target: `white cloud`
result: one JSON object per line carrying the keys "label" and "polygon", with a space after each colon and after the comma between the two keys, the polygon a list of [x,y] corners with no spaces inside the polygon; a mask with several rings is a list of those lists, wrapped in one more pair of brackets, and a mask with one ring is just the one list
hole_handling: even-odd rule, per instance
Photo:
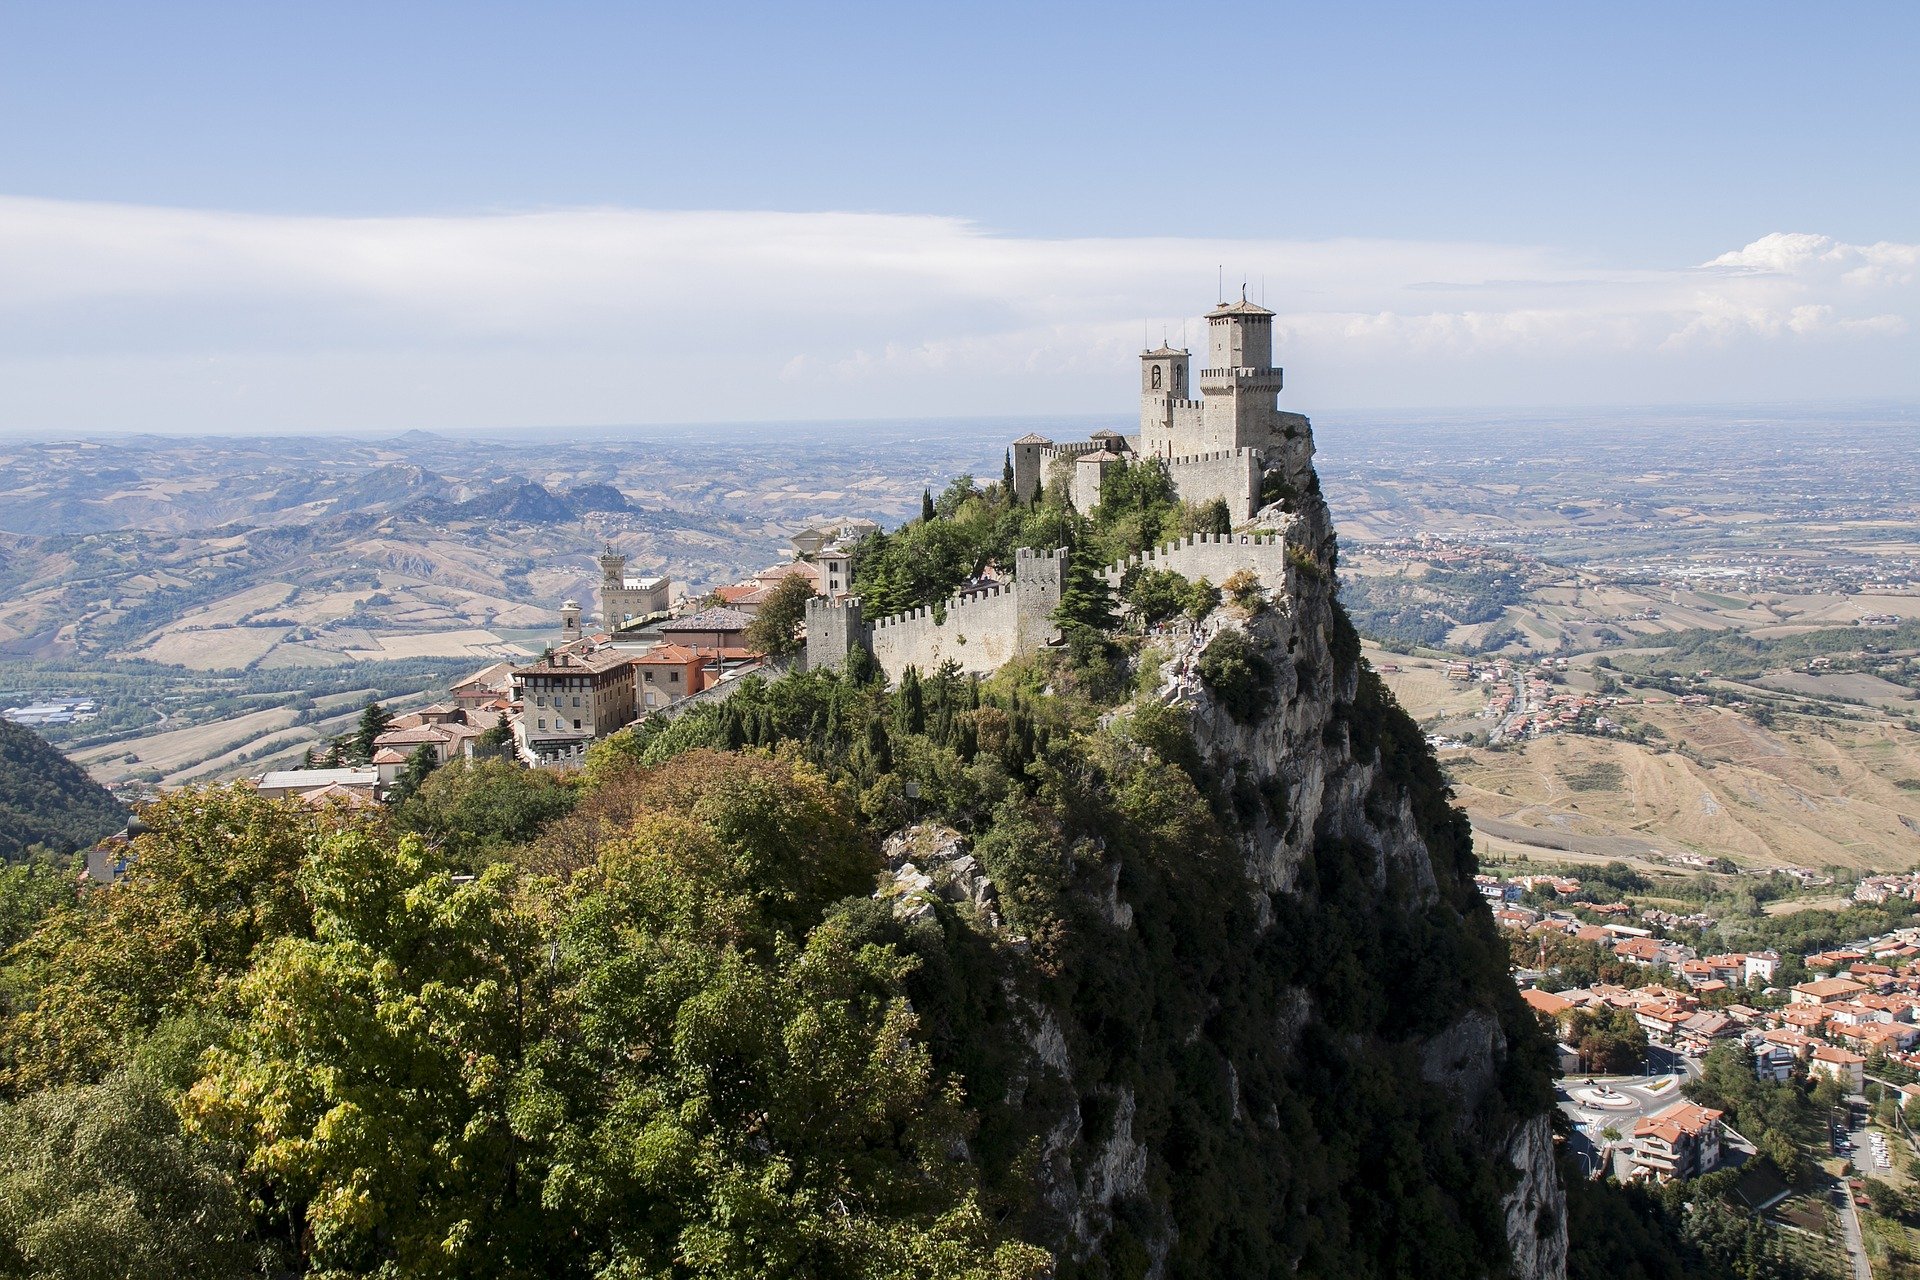
{"label": "white cloud", "polygon": [[1278,311],[1290,404],[1307,411],[1365,405],[1920,395],[1912,331],[1920,307],[1920,246],[1776,233],[1693,266],[1601,266],[1546,247],[1390,240],[1038,239],[999,235],[954,217],[590,209],[426,218],[279,217],[0,198],[0,429],[336,429],[1125,410],[1133,377],[1127,365],[1141,337],[1177,338],[1211,301],[1218,264]]}

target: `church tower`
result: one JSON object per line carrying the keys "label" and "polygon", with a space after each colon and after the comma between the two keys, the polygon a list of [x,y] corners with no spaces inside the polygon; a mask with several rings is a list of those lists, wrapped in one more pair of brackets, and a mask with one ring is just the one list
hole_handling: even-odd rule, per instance
{"label": "church tower", "polygon": [[1282,387],[1283,371],[1272,364],[1272,311],[1246,300],[1244,287],[1240,301],[1221,304],[1205,315],[1209,329],[1207,366],[1200,371],[1200,386],[1205,399],[1204,421],[1209,450],[1229,450],[1241,447],[1262,447],[1267,443],[1277,412],[1277,396]]}

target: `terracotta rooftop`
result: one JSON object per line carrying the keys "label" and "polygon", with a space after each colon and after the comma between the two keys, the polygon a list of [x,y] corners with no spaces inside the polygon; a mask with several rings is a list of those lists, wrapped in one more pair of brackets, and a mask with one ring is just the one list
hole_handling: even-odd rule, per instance
{"label": "terracotta rooftop", "polygon": [[530,665],[516,669],[516,675],[560,676],[598,674],[632,662],[630,654],[616,649],[603,649],[585,653],[557,651]]}
{"label": "terracotta rooftop", "polygon": [[658,646],[636,661],[642,665],[679,665],[698,660],[702,656],[695,650],[685,646],[668,643]]}
{"label": "terracotta rooftop", "polygon": [[1707,1131],[1722,1118],[1723,1112],[1688,1102],[1677,1103],[1654,1115],[1640,1118],[1634,1125],[1634,1137],[1657,1136],[1672,1144],[1685,1135],[1697,1136]]}

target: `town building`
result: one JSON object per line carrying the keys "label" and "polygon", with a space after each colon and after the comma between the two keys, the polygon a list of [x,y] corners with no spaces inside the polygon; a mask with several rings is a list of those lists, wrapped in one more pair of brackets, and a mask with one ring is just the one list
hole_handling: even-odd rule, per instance
{"label": "town building", "polygon": [[640,708],[643,713],[662,709],[702,690],[702,671],[707,659],[696,649],[668,642],[659,646],[635,661]]}
{"label": "town building", "polygon": [[515,702],[521,707],[514,733],[519,754],[533,764],[548,765],[582,762],[588,744],[632,722],[638,713],[632,654],[609,647],[553,651],[532,665],[516,668],[512,675]]}
{"label": "town building", "polygon": [[1868,990],[1867,985],[1844,978],[1826,978],[1798,984],[1791,989],[1790,1002],[1797,1004],[1825,1005],[1847,1000]]}
{"label": "town building", "polygon": [[377,771],[370,767],[346,767],[282,770],[270,771],[262,775],[254,785],[259,795],[271,799],[293,798],[314,801],[351,796],[368,801],[374,800],[380,781]]}
{"label": "town building", "polygon": [[750,614],[726,607],[713,607],[659,624],[656,629],[666,642],[693,648],[717,649],[745,648],[745,634],[753,620]]}
{"label": "town building", "polygon": [[664,574],[627,577],[625,570],[627,557],[608,545],[599,559],[602,574],[600,601],[602,623],[609,632],[665,614],[670,606],[671,580]]}
{"label": "town building", "polygon": [[1631,1158],[1634,1175],[1662,1180],[1696,1178],[1719,1167],[1724,1128],[1722,1111],[1682,1101],[1653,1115],[1640,1118],[1634,1125]]}
{"label": "town building", "polygon": [[1864,1070],[1866,1059],[1862,1055],[1840,1047],[1823,1044],[1813,1049],[1808,1060],[1810,1073],[1838,1081],[1851,1094],[1862,1093],[1864,1086]]}
{"label": "town building", "polygon": [[484,667],[453,685],[449,692],[454,704],[468,711],[470,715],[477,711],[489,709],[497,702],[503,703],[511,698],[513,663],[501,660]]}

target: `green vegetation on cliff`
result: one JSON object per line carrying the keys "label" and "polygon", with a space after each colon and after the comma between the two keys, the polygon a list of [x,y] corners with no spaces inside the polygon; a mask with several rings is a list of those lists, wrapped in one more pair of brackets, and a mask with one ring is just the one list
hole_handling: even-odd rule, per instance
{"label": "green vegetation on cliff", "polygon": [[960,476],[937,499],[929,495],[927,515],[892,532],[871,534],[855,552],[854,589],[862,598],[867,618],[874,618],[947,600],[964,580],[993,564],[1010,571],[1018,548],[1045,552],[1068,546],[1085,566],[1106,566],[1188,534],[1229,532],[1230,514],[1222,501],[1191,505],[1180,502],[1164,464],[1155,458],[1110,466],[1104,478],[1101,501],[1089,512],[1076,512],[1062,484],[1050,485],[1034,505],[1014,502],[1005,483],[976,486],[971,476]]}
{"label": "green vegetation on cliff", "polygon": [[[1238,839],[1285,800],[1238,793],[1204,764],[1181,712],[1151,704],[1104,724],[1064,655],[1047,655],[980,683],[943,669],[889,689],[862,674],[799,674],[599,745],[582,775],[561,782],[494,764],[437,770],[396,814],[314,813],[235,790],[185,791],[153,806],[127,882],[52,908],[7,959],[0,1038],[0,1167],[0,1244],[29,1270],[58,1265],[73,1186],[118,1199],[101,1237],[137,1275],[194,1274],[184,1256],[335,1275],[1010,1276],[1105,1276],[1481,1274],[1507,1251],[1500,1201],[1516,1177],[1497,1145],[1480,1141],[1546,1106],[1537,1042],[1470,880],[1471,845],[1415,728],[1337,643],[1360,693],[1337,711],[1357,755],[1378,765],[1370,810],[1411,811],[1432,852],[1438,893],[1426,893],[1346,838],[1318,838],[1292,892],[1253,893]],[[909,823],[957,831],[997,890],[998,926],[977,903],[934,897],[907,913],[875,850]],[[1429,1045],[1475,1016],[1505,1045],[1470,1087],[1434,1068]],[[87,1135],[120,1123],[147,1134],[126,1166],[94,1170]]]}
{"label": "green vegetation on cliff", "polygon": [[14,860],[36,846],[59,855],[85,849],[124,826],[126,812],[123,806],[60,752],[27,728],[0,720],[0,860]]}

